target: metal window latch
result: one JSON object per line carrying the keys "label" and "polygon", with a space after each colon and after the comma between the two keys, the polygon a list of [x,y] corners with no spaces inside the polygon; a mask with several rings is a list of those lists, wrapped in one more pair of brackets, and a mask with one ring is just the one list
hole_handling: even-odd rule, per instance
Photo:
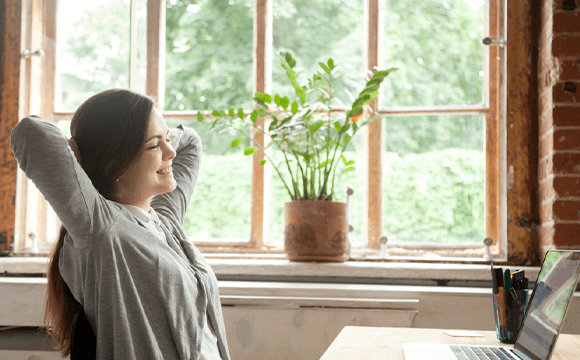
{"label": "metal window latch", "polygon": [[21,53],[21,58],[29,59],[31,56],[36,56],[40,57],[44,56],[44,54],[43,50],[39,49],[33,52],[32,52],[27,49],[22,52]]}
{"label": "metal window latch", "polygon": [[486,237],[483,242],[484,242],[485,250],[484,260],[491,260],[490,247],[493,241],[492,238],[488,237]]}
{"label": "metal window latch", "polygon": [[387,247],[387,241],[388,241],[387,237],[383,235],[379,238],[380,246],[380,257],[382,258],[386,258],[387,256],[387,251],[386,253]]}
{"label": "metal window latch", "polygon": [[498,46],[502,47],[505,46],[506,42],[506,41],[502,39],[494,40],[489,37],[487,37],[482,40],[482,41],[484,45],[493,46]]}
{"label": "metal window latch", "polygon": [[37,239],[38,237],[36,232],[30,232],[28,235],[28,236],[31,241],[31,248],[30,252],[33,253],[38,253],[38,244]]}

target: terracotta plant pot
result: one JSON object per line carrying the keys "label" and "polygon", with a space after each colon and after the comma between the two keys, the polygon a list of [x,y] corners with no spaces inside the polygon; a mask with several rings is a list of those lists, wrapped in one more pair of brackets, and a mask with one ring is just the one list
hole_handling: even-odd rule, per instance
{"label": "terracotta plant pot", "polygon": [[347,216],[347,204],[328,201],[314,201],[302,200],[285,203],[285,250],[290,261],[303,262],[343,262],[347,260],[348,234],[349,226]]}

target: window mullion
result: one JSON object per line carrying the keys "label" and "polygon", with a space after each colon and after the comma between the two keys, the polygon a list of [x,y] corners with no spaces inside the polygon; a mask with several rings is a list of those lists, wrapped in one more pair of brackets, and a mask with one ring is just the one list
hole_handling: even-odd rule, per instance
{"label": "window mullion", "polygon": [[[254,59],[253,63],[254,69],[254,92],[271,93],[272,85],[272,75],[271,66],[273,34],[272,0],[256,0],[255,4],[254,25]],[[255,246],[261,246],[267,241],[269,225],[269,189],[271,174],[269,164],[262,166],[260,162],[265,156],[260,152],[255,152],[252,156],[251,213],[251,226],[250,243]],[[254,140],[264,148],[267,144],[263,132],[258,133],[253,132]],[[268,120],[264,118],[258,118],[256,125],[265,129],[268,125]]]}
{"label": "window mullion", "polygon": [[166,29],[165,20],[166,22],[165,9],[166,4],[165,0],[147,0],[147,67],[146,86],[146,94],[154,98],[157,103],[160,110],[164,108],[165,66],[165,43]]}
{"label": "window mullion", "polygon": [[[365,214],[363,217],[363,234],[367,233],[367,246],[375,249],[379,247],[379,238],[383,230],[382,219],[382,159],[383,155],[382,146],[383,141],[382,118],[378,118],[365,128],[367,150],[365,153],[366,162],[365,189]],[[365,71],[376,71],[376,68],[382,66],[381,60],[382,54],[382,25],[384,13],[384,0],[365,0],[365,26],[366,34],[365,48],[366,62]],[[370,102],[371,109],[378,109],[382,96]]]}
{"label": "window mullion", "polygon": [[129,73],[130,89],[136,91],[137,89],[137,31],[138,19],[137,15],[138,5],[138,0],[131,0],[130,7],[130,54],[129,67],[130,71]]}

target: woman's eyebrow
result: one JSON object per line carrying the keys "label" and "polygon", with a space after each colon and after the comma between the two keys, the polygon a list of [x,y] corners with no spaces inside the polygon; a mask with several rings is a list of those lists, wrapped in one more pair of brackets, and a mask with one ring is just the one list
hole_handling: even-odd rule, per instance
{"label": "woman's eyebrow", "polygon": [[[152,140],[158,138],[156,139],[160,139],[163,137],[160,135],[156,135],[152,137],[149,139],[145,141],[148,142]],[[169,132],[169,130],[168,128],[166,135],[167,136]]]}

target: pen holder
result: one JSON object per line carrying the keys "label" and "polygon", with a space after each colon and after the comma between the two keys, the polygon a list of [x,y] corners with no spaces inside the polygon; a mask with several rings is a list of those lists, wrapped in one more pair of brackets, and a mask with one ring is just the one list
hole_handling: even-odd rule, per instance
{"label": "pen holder", "polygon": [[497,338],[503,343],[513,344],[517,338],[524,315],[527,308],[528,300],[528,290],[516,290],[512,288],[510,292],[506,292],[503,296],[494,296],[493,300],[494,308],[494,313]]}

